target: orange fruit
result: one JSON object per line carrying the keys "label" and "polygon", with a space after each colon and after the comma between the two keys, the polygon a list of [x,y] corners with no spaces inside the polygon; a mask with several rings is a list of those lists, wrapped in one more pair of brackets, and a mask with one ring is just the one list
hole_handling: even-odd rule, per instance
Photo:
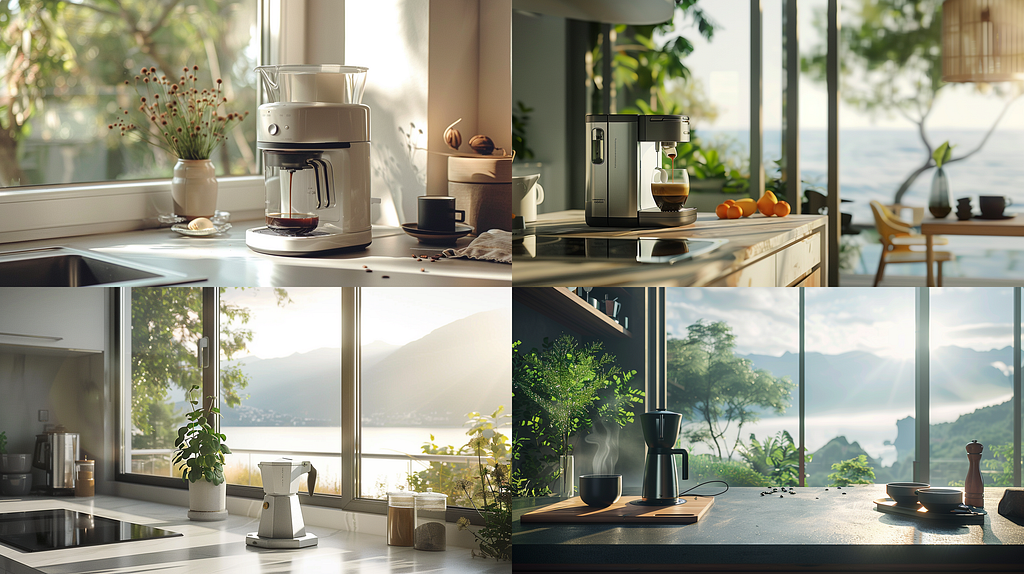
{"label": "orange fruit", "polygon": [[774,215],[781,217],[785,217],[789,215],[791,211],[791,207],[786,201],[781,201],[774,205]]}
{"label": "orange fruit", "polygon": [[743,216],[743,211],[741,207],[737,205],[733,204],[733,205],[728,206],[726,214],[729,219],[737,219]]}
{"label": "orange fruit", "polygon": [[762,214],[769,217],[774,215],[774,208],[778,201],[774,194],[767,190],[764,195],[757,201],[757,208]]}
{"label": "orange fruit", "polygon": [[737,203],[735,201],[731,199],[728,199],[724,201],[724,202],[725,205],[730,206],[734,205]]}
{"label": "orange fruit", "polygon": [[715,212],[719,219],[728,219],[727,212],[728,208],[730,207],[723,203],[717,206]]}

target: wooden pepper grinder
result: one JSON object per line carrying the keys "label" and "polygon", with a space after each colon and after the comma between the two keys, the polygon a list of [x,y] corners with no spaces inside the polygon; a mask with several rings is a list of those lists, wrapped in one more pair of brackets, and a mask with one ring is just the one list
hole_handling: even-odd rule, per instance
{"label": "wooden pepper grinder", "polygon": [[983,445],[974,440],[966,446],[970,466],[965,481],[965,498],[964,503],[969,506],[980,508],[984,507],[984,488],[980,471],[980,462],[982,455]]}

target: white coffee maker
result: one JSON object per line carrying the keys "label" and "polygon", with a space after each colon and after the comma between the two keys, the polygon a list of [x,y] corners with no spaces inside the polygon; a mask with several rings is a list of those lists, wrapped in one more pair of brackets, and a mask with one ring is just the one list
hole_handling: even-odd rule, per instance
{"label": "white coffee maker", "polygon": [[261,513],[258,532],[246,534],[246,545],[268,548],[302,548],[315,545],[319,542],[316,535],[306,532],[298,498],[301,476],[307,475],[308,493],[313,496],[317,475],[316,470],[309,461],[295,461],[285,458],[259,463],[265,495]]}
{"label": "white coffee maker", "polygon": [[266,226],[246,231],[246,244],[255,251],[279,255],[298,255],[338,249],[363,249],[371,243],[370,207],[371,203],[370,130],[369,107],[360,104],[368,68],[325,64],[323,65],[257,66],[269,102],[259,106],[257,118],[257,146],[262,152],[264,161],[266,200],[265,210]]}

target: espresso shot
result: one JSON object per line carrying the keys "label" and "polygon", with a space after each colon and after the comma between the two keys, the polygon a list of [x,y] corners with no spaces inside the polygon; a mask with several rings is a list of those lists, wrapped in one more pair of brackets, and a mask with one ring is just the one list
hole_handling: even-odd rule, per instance
{"label": "espresso shot", "polygon": [[681,210],[688,199],[689,189],[689,183],[651,183],[653,197],[658,208],[663,212],[677,212]]}
{"label": "espresso shot", "polygon": [[306,235],[312,232],[318,226],[319,220],[319,216],[302,213],[270,213],[265,216],[266,223],[268,227],[278,233],[285,235]]}

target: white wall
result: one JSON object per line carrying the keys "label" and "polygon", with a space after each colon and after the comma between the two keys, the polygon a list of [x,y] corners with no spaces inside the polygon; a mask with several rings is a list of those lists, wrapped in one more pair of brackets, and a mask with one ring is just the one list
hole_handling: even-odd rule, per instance
{"label": "white wall", "polygon": [[565,134],[567,106],[566,73],[566,22],[564,18],[515,12],[513,16],[513,77],[511,105],[519,101],[533,109],[526,132],[527,144],[535,154],[535,158],[527,161],[543,163],[541,183],[545,191],[545,201],[537,208],[540,213],[558,211],[571,208],[568,190],[567,145]]}

